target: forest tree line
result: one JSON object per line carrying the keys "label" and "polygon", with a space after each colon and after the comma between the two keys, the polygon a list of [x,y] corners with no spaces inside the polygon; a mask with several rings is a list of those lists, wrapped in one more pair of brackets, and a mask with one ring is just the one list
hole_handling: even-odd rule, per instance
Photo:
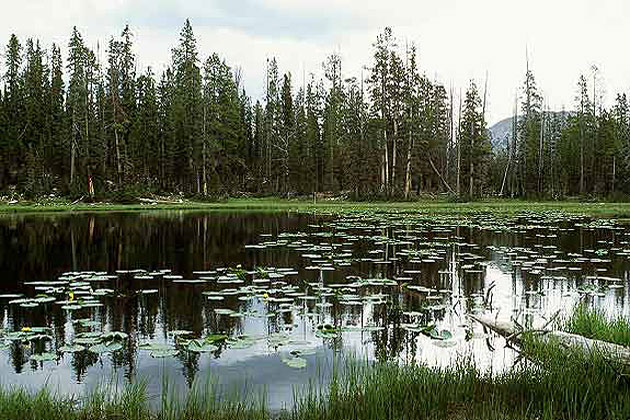
{"label": "forest tree line", "polygon": [[267,60],[264,97],[254,102],[245,91],[240,71],[232,68],[216,53],[201,58],[190,21],[186,21],[168,67],[159,76],[150,68],[139,70],[130,27],[108,41],[104,60],[86,45],[78,29],[73,29],[64,63],[59,45],[45,50],[38,40],[28,39],[23,43],[13,34],[5,48],[3,84],[0,100],[0,192],[38,196],[47,194],[103,196],[114,193],[178,193],[197,196],[248,194],[305,195],[320,192],[343,194],[356,198],[397,197],[444,193],[458,197],[604,195],[630,192],[630,119],[626,94],[618,94],[613,108],[607,109],[584,77],[579,78],[574,109],[564,112],[549,112],[529,67],[515,107],[512,137],[505,139],[505,146],[492,149],[486,122],[486,88],[471,81],[462,94],[422,74],[415,45],[400,46],[390,28],[386,28],[373,43],[373,58],[364,79],[344,75],[340,56],[332,53],[322,64],[324,78],[309,77],[297,83],[290,73],[281,73],[276,59]]}

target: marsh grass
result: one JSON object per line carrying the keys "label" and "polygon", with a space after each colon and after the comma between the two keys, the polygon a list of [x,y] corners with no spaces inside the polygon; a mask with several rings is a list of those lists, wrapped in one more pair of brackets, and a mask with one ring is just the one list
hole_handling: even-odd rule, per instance
{"label": "marsh grass", "polygon": [[630,320],[622,316],[618,316],[613,318],[608,317],[602,310],[595,308],[590,308],[583,304],[579,304],[568,318],[562,321],[560,327],[566,331],[587,337],[626,346],[630,346]]}
{"label": "marsh grass", "polygon": [[22,388],[0,387],[0,419],[5,420],[184,420],[211,419],[221,420],[244,419],[269,419],[269,412],[266,408],[264,394],[259,394],[244,392],[234,389],[225,390],[218,386],[214,377],[202,382],[195,382],[189,391],[182,396],[178,389],[165,379],[162,384],[162,394],[157,398],[150,397],[146,380],[127,384],[122,387],[107,385],[100,386],[81,397],[70,397],[55,393],[46,387],[35,393],[31,393]]}
{"label": "marsh grass", "polygon": [[326,398],[308,396],[299,401],[292,417],[299,420],[324,419],[532,419],[627,419],[630,415],[630,385],[613,368],[597,357],[590,357],[576,351],[568,351],[553,343],[542,344],[532,339],[527,341],[525,351],[535,356],[537,363],[523,362],[505,372],[478,371],[471,359],[462,359],[451,367],[435,368],[424,366],[400,366],[392,364],[363,365],[352,369],[337,377]]}
{"label": "marsh grass", "polygon": [[339,364],[328,383],[313,383],[294,393],[295,405],[290,409],[273,413],[266,407],[264,394],[233,392],[223,392],[213,379],[196,383],[184,398],[168,382],[164,382],[162,395],[157,404],[152,405],[144,382],[127,385],[120,393],[112,394],[103,389],[94,391],[83,398],[67,398],[56,395],[45,389],[33,395],[21,389],[0,390],[0,419],[41,420],[47,419],[70,420],[122,419],[129,420],[289,419],[295,420],[390,419],[624,419],[630,418],[630,384],[625,376],[597,356],[564,349],[552,342],[542,343],[532,338],[526,338],[523,349],[535,362],[525,360],[502,372],[480,371],[472,359],[464,357],[447,367],[431,367],[423,365],[399,365],[392,363],[369,363],[353,360]]}

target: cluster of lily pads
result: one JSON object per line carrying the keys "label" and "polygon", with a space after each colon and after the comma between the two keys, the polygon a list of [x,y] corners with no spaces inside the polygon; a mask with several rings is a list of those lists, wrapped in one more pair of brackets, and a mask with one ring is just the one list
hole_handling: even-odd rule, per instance
{"label": "cluster of lily pads", "polygon": [[[56,361],[65,353],[76,353],[86,351],[98,354],[114,352],[122,349],[128,337],[126,333],[118,331],[112,331],[104,333],[99,331],[89,331],[76,333],[71,343],[60,344],[55,348],[53,344],[54,340],[52,328],[37,326],[32,327],[26,326],[16,331],[8,331],[0,330],[1,348],[9,348],[12,344],[19,345],[30,351],[30,360],[35,362]],[[92,325],[90,320],[81,319],[74,322],[84,327]]]}

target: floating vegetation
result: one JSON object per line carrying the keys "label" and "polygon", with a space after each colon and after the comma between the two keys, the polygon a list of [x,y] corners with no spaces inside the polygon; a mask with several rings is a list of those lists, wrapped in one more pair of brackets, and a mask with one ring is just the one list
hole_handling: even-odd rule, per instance
{"label": "floating vegetation", "polygon": [[30,360],[37,362],[56,361],[58,356],[54,353],[40,353],[38,354],[34,354],[30,356]]}
{"label": "floating vegetation", "polygon": [[85,350],[85,347],[77,344],[73,344],[75,345],[68,345],[62,346],[57,349],[58,352],[65,353],[74,353],[81,352]]}
{"label": "floating vegetation", "polygon": [[323,338],[334,338],[338,336],[341,331],[340,329],[336,328],[329,324],[324,324],[326,325],[318,325],[317,328],[316,336]]}
{"label": "floating vegetation", "polygon": [[88,350],[91,352],[100,354],[101,353],[108,353],[120,350],[123,348],[123,344],[118,342],[111,342],[107,343],[101,343],[90,346]]}
{"label": "floating vegetation", "polygon": [[306,367],[307,366],[307,362],[304,358],[298,357],[294,357],[290,358],[285,358],[281,360],[288,366],[295,369],[302,369]]}

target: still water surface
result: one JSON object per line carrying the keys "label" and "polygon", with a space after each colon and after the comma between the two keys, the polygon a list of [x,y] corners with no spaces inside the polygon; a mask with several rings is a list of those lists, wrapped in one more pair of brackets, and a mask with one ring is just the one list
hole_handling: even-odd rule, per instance
{"label": "still water surface", "polygon": [[613,221],[546,213],[501,217],[481,213],[471,216],[360,212],[341,215],[319,215],[290,213],[150,212],[142,213],[18,215],[0,217],[0,375],[2,384],[37,388],[45,384],[62,392],[76,393],[103,383],[121,383],[139,378],[147,379],[151,393],[158,394],[164,377],[182,389],[211,376],[224,387],[264,391],[272,409],[290,405],[294,389],[315,380],[325,382],[338,355],[412,363],[449,364],[459,355],[472,355],[479,365],[499,369],[512,365],[514,353],[466,317],[468,313],[490,310],[527,324],[543,323],[559,310],[567,313],[579,301],[630,317],[630,229]]}

